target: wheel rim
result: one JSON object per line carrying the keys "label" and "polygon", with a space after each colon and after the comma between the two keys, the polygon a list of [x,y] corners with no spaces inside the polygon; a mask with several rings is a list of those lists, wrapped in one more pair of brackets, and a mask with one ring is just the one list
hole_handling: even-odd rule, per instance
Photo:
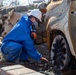
{"label": "wheel rim", "polygon": [[67,45],[65,40],[63,36],[59,35],[57,35],[54,39],[52,44],[51,51],[51,56],[52,64],[60,70],[63,70],[66,65],[67,61]]}

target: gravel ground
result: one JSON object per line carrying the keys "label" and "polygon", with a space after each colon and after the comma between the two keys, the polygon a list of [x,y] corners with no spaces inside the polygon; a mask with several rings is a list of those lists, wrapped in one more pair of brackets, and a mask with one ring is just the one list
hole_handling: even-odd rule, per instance
{"label": "gravel ground", "polygon": [[[24,64],[26,65],[22,64],[22,65],[26,67],[30,68],[39,72],[43,73],[45,75],[76,75],[76,64],[72,64],[75,63],[76,63],[76,61],[73,61],[69,68],[67,68],[69,69],[65,71],[61,73],[62,72],[57,71],[52,69],[51,64],[49,65],[45,62],[42,61],[42,64],[39,64],[40,62],[33,61],[31,58],[29,63],[27,62]],[[50,52],[47,47],[47,43],[43,43],[45,44],[35,45],[38,51],[45,57],[49,60],[50,60]],[[0,65],[1,67],[1,63]],[[7,66],[6,64],[5,66]],[[56,73],[58,74],[55,74]]]}
{"label": "gravel ground", "polygon": [[37,50],[45,57],[48,59],[50,58],[50,51],[48,50],[47,43],[42,43],[44,44],[36,45]]}
{"label": "gravel ground", "polygon": [[[28,65],[27,66],[28,62],[25,66],[35,70],[44,74],[45,75],[55,75],[52,70],[52,67],[49,67],[46,62],[42,61],[43,64],[41,65],[39,64],[40,62],[41,61],[37,62],[30,59],[32,61],[29,63],[32,63]],[[42,56],[48,58],[46,59],[50,60],[50,51],[48,50],[47,43],[42,43],[44,44],[36,45],[35,45],[37,49],[42,55]],[[51,66],[51,65],[50,64],[50,66]]]}
{"label": "gravel ground", "polygon": [[[67,69],[62,72],[55,72],[57,71],[50,69],[53,67],[48,67],[44,68],[46,67],[41,67],[36,64],[34,64],[34,63],[29,65],[28,67],[29,67],[37,71],[39,71],[43,73],[44,73],[44,75],[76,75],[76,63],[75,65],[76,61],[74,60],[72,60],[71,65],[69,65],[68,69]],[[50,51],[48,50],[47,43],[43,43],[45,44],[36,45],[37,50],[45,57],[48,59],[50,58]],[[44,66],[45,66],[45,65],[44,64]],[[50,66],[51,66],[51,65],[50,64]],[[55,74],[55,73],[56,73],[57,74]]]}

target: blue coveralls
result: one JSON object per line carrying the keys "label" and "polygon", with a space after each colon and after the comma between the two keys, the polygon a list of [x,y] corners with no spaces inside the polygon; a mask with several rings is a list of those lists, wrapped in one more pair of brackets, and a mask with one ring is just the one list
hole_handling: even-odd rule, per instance
{"label": "blue coveralls", "polygon": [[4,55],[7,55],[7,60],[12,61],[14,61],[19,57],[20,60],[27,60],[28,59],[28,55],[29,56],[36,60],[40,60],[42,56],[36,49],[34,45],[33,41],[30,36],[31,31],[30,27],[31,29],[32,21],[27,17],[29,16],[23,16],[21,19],[11,30],[5,37],[3,40],[2,47],[1,45],[1,50]]}

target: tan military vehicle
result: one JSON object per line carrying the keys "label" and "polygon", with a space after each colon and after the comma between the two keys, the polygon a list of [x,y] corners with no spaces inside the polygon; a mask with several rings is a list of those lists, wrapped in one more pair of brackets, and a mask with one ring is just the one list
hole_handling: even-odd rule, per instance
{"label": "tan military vehicle", "polygon": [[50,55],[52,62],[52,64],[56,67],[62,70],[65,69],[66,66],[68,66],[71,60],[71,56],[74,56],[76,59],[76,46],[75,48],[76,44],[76,33],[75,35],[76,31],[76,0],[56,0],[58,1],[54,1],[50,3],[47,7],[47,12],[45,18],[45,22],[47,26],[46,29],[47,27],[47,40],[49,51],[50,49],[51,57]]}

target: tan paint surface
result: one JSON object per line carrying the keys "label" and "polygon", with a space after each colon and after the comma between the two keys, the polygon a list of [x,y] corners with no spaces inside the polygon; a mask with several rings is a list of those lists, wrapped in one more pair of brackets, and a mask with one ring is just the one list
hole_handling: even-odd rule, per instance
{"label": "tan paint surface", "polygon": [[71,6],[69,14],[69,29],[70,35],[72,42],[75,53],[76,53],[76,15],[74,14],[76,11],[76,1],[73,1],[71,4]]}

